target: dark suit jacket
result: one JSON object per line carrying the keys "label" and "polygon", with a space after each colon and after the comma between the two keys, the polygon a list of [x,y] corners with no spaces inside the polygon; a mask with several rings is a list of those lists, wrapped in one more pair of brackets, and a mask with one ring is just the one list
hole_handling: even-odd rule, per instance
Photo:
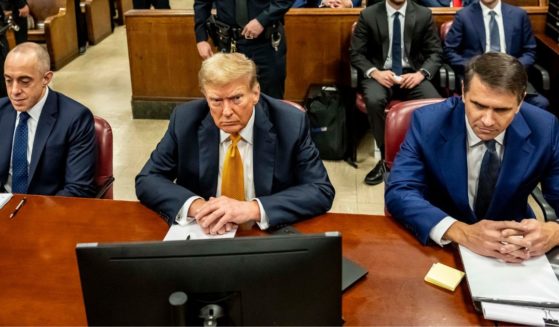
{"label": "dark suit jacket", "polygon": [[[428,241],[430,230],[446,216],[471,224],[478,221],[468,202],[467,159],[467,136],[464,105],[460,97],[452,97],[443,102],[425,107],[414,112],[409,130],[393,165],[385,193],[386,206],[395,219],[411,230],[420,241],[424,243]],[[500,173],[487,215],[495,220],[518,220],[535,216],[527,204],[527,197],[540,181],[545,198],[555,210],[559,209],[559,127],[557,119],[551,114],[524,102],[520,111],[515,117],[506,132],[504,140],[504,152]]]}
{"label": "dark suit jacket", "polygon": [[[334,196],[334,191],[321,160],[317,149],[311,139],[308,121],[304,113],[280,101],[261,94],[260,100],[255,107],[255,112],[253,152],[255,194],[261,202],[272,226],[293,222],[298,219],[312,217],[326,212],[331,206]],[[167,132],[136,179],[136,193],[140,201],[159,213],[171,224],[185,201],[192,196],[198,195],[206,199],[216,195],[219,166],[219,130],[213,122],[206,100],[197,100],[178,106],[172,114]]]}
{"label": "dark suit jacket", "polygon": [[[86,197],[91,197],[95,195],[94,179],[96,160],[96,143],[93,116],[89,109],[62,94],[50,90],[38,122],[29,169],[29,179],[28,194],[35,194]],[[17,114],[8,98],[1,98],[0,103],[0,188],[2,188],[8,177],[11,156],[15,122]]]}
{"label": "dark suit jacket", "polygon": [[[352,65],[362,73],[374,67],[382,70],[388,54],[389,44],[388,23],[385,1],[366,8],[361,12],[351,40],[350,52]],[[431,10],[419,5],[412,1],[408,1],[405,15],[404,38],[404,49],[412,69],[416,71],[422,68],[434,76],[441,64],[442,47],[432,17]]]}
{"label": "dark suit jacket", "polygon": [[[470,58],[485,53],[486,40],[486,36],[481,6],[479,3],[475,3],[457,12],[451,28],[446,37],[444,50],[445,58],[458,72],[463,73],[465,65]],[[527,68],[535,63],[536,48],[536,44],[528,15],[523,9],[507,4],[501,1],[503,23],[505,32],[506,52],[515,57]]]}

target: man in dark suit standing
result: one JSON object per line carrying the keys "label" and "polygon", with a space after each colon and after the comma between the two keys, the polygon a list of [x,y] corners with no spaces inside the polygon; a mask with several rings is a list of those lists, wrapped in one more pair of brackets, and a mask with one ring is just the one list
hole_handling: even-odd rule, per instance
{"label": "man in dark suit standing", "polygon": [[[283,24],[283,17],[295,0],[194,0],[195,31],[199,55],[204,59],[208,58],[214,54],[208,40],[209,36],[216,33],[216,29],[220,29],[225,38],[212,38],[219,51],[226,52],[239,52],[244,54],[255,62],[258,68],[258,81],[264,94],[280,99],[284,96],[286,72],[286,42]],[[207,24],[210,17],[213,6],[215,6],[217,14],[215,18],[216,23]],[[219,26],[226,26],[229,28],[223,28]]]}
{"label": "man in dark suit standing", "polygon": [[136,193],[140,201],[163,216],[169,224],[186,224],[189,217],[193,217],[207,233],[214,234],[229,231],[234,225],[257,222],[261,229],[286,224],[325,213],[332,205],[334,191],[316,148],[310,137],[309,123],[305,113],[288,104],[260,93],[255,64],[240,53],[218,53],[205,60],[199,73],[199,82],[206,99],[194,101],[178,106],[172,114],[167,132],[136,179]]}
{"label": "man in dark suit standing", "polygon": [[[370,123],[372,127],[374,138],[384,159],[384,138],[385,108],[390,99],[405,99],[436,98],[440,96],[430,81],[440,67],[442,50],[440,41],[429,9],[421,6],[412,1],[400,0],[387,0],[364,9],[361,13],[353,34],[350,51],[352,65],[358,69],[364,78],[361,84],[363,90]],[[382,182],[384,168],[382,159],[377,164],[365,178],[365,183],[372,185]]]}
{"label": "man in dark suit standing", "polygon": [[94,178],[96,160],[95,135],[93,115],[87,108],[67,97],[48,88],[53,75],[50,66],[49,55],[43,47],[35,43],[22,43],[14,48],[8,55],[5,62],[4,75],[9,98],[0,98],[0,192],[6,192],[85,197],[90,197],[95,195]]}
{"label": "man in dark suit standing", "polygon": [[479,254],[516,263],[543,254],[559,244],[559,225],[555,222],[538,222],[528,204],[528,196],[540,182],[545,199],[557,211],[559,207],[559,124],[554,115],[522,101],[525,95],[527,78],[523,65],[514,57],[501,53],[486,53],[471,60],[466,69],[462,97],[452,97],[443,102],[416,110],[413,114],[410,128],[392,167],[385,194],[386,206],[392,216],[410,230],[425,245],[430,239],[441,246],[453,242],[462,245]]}
{"label": "man in dark suit standing", "polygon": [[[464,68],[468,60],[473,57],[490,51],[506,53],[515,57],[528,69],[535,63],[536,51],[536,42],[533,34],[529,17],[523,9],[504,3],[499,0],[482,0],[457,12],[452,25],[445,39],[444,53],[446,59],[460,76],[463,75]],[[537,92],[529,82],[525,101],[544,109],[549,108],[549,101]]]}

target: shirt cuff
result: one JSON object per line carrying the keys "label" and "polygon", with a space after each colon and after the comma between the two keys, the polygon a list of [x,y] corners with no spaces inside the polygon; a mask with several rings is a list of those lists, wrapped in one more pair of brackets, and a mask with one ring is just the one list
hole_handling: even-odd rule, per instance
{"label": "shirt cuff", "polygon": [[379,70],[375,67],[372,67],[372,68],[366,71],[365,74],[365,78],[372,78],[372,76],[370,74],[376,70]]}
{"label": "shirt cuff", "polygon": [[181,208],[178,213],[175,219],[175,222],[180,225],[183,226],[188,224],[195,220],[194,218],[190,217],[187,216],[191,205],[194,201],[198,199],[202,199],[202,197],[198,196],[193,196],[187,199],[187,200]]}
{"label": "shirt cuff", "polygon": [[441,247],[450,243],[452,242],[448,240],[443,240],[443,236],[453,223],[457,221],[457,220],[449,216],[444,217],[439,223],[432,228],[429,234],[429,237],[436,243],[441,246]]}
{"label": "shirt cuff", "polygon": [[263,207],[259,199],[255,198],[252,200],[254,200],[258,203],[260,211],[260,222],[257,222],[257,224],[261,230],[265,230],[269,228],[269,220]]}

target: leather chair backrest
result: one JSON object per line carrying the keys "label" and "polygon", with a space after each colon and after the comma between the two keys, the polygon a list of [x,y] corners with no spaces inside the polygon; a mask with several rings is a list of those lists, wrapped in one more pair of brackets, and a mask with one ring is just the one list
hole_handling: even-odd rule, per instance
{"label": "leather chair backrest", "polygon": [[[95,178],[95,183],[98,188],[99,189],[103,188],[110,180],[111,184],[113,179],[113,138],[112,129],[108,122],[100,117],[96,116],[94,117],[95,123],[95,129],[97,148],[97,158]],[[113,198],[113,190],[112,184],[102,198],[111,199]]]}
{"label": "leather chair backrest", "polygon": [[387,168],[390,169],[404,139],[410,124],[412,113],[417,109],[427,105],[443,101],[446,99],[440,98],[425,99],[405,101],[395,104],[387,114],[385,124],[385,163]]}
{"label": "leather chair backrest", "polygon": [[66,0],[27,0],[30,9],[30,13],[36,23],[44,21],[47,17],[55,15],[59,13],[60,8],[66,8]]}
{"label": "leather chair backrest", "polygon": [[281,100],[281,101],[294,107],[303,112],[306,112],[306,109],[304,107],[297,103],[287,100]]}

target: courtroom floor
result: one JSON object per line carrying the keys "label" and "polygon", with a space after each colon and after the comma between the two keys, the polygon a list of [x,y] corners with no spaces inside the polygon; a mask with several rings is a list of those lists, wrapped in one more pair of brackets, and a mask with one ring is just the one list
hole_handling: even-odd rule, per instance
{"label": "courtroom floor", "polygon": [[[114,137],[114,153],[115,199],[124,200],[136,200],[134,188],[134,178],[143,166],[166,129],[168,120],[146,120],[132,119],[131,108],[131,85],[125,27],[117,27],[114,33],[97,45],[89,47],[86,52],[55,73],[51,88],[69,96],[89,107],[93,113],[106,119],[112,125]],[[326,161],[325,165],[336,191],[336,196],[331,212],[346,213],[383,214],[384,206],[383,194],[384,184],[369,186],[363,183],[364,177],[377,161],[378,155],[373,157],[371,134],[367,134],[358,148],[358,169],[353,168],[343,161]]]}

